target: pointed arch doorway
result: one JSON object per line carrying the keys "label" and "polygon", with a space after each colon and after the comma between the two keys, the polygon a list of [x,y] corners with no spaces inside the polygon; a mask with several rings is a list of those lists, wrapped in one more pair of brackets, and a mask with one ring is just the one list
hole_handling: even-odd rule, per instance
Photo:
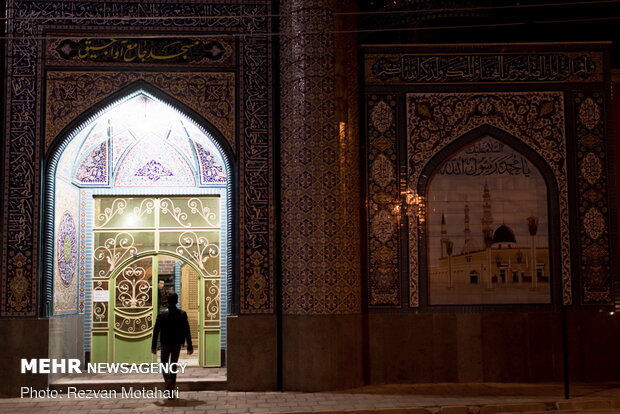
{"label": "pointed arch doorway", "polygon": [[154,358],[150,353],[151,332],[161,299],[158,282],[164,280],[164,291],[178,291],[182,305],[191,305],[199,366],[221,366],[226,346],[226,314],[230,299],[231,273],[232,187],[233,175],[231,150],[215,129],[189,115],[160,92],[144,84],[138,84],[118,94],[119,98],[93,111],[91,116],[66,134],[52,152],[48,167],[46,223],[48,233],[55,236],[46,251],[47,290],[53,305],[52,315],[62,315],[63,305],[83,294],[84,332],[84,348],[91,362],[149,362]]}

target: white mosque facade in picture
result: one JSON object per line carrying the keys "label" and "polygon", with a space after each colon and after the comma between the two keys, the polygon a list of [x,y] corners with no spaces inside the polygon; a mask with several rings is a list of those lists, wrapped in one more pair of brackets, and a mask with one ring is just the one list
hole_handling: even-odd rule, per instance
{"label": "white mosque facade in picture", "polygon": [[548,241],[547,190],[542,176],[528,160],[504,144],[488,136],[464,148],[445,162],[432,179],[428,194],[429,206],[428,237],[429,276],[429,304],[436,305],[533,303],[550,303],[550,265]]}

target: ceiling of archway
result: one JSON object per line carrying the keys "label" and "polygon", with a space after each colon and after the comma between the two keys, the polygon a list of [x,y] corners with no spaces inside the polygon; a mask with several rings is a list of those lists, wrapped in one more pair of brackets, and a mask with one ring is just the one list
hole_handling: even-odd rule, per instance
{"label": "ceiling of archway", "polygon": [[59,164],[58,175],[80,186],[107,186],[130,187],[166,186],[188,186],[222,184],[226,182],[224,162],[211,136],[200,129],[188,118],[169,106],[141,91],[128,99],[120,101],[89,122],[78,132],[64,151]]}

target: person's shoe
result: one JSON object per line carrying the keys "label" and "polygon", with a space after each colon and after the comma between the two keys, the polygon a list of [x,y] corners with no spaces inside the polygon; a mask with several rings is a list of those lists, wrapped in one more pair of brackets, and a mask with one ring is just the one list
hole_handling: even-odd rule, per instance
{"label": "person's shoe", "polygon": [[174,391],[176,387],[176,381],[175,379],[171,379],[172,383],[170,388],[171,392],[171,397],[170,395],[169,399],[174,400],[176,400],[176,395],[174,392]]}

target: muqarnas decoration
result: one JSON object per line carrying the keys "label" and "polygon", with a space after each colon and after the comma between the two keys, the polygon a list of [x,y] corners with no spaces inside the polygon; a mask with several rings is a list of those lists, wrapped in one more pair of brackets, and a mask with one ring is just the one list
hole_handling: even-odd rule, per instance
{"label": "muqarnas decoration", "polygon": [[82,161],[75,174],[75,181],[81,184],[90,184],[105,185],[109,184],[108,152],[109,146],[108,141],[106,140],[94,148]]}
{"label": "muqarnas decoration", "polygon": [[213,183],[226,183],[226,175],[223,167],[213,154],[195,141],[194,144],[200,165],[200,180],[202,185]]}

